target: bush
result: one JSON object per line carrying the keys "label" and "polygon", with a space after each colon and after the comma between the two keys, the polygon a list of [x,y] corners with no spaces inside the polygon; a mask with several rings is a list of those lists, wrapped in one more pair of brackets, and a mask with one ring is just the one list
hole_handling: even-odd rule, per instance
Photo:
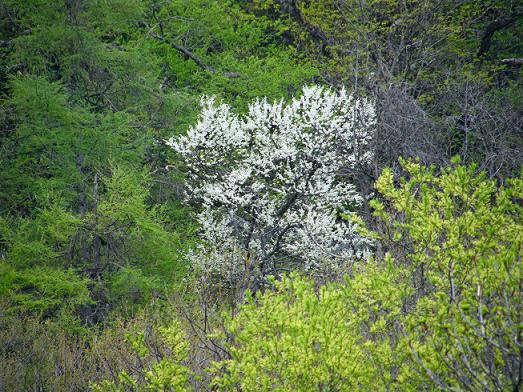
{"label": "bush", "polygon": [[523,310],[523,234],[523,182],[522,178],[507,179],[505,184],[500,186],[494,181],[487,179],[485,173],[476,173],[476,166],[463,166],[456,164],[437,173],[434,167],[428,168],[412,162],[402,162],[408,177],[395,184],[391,171],[385,170],[375,186],[384,198],[383,202],[373,201],[376,215],[382,219],[386,230],[383,239],[395,256],[398,269],[403,270],[407,280],[414,288],[406,307],[402,323],[405,334],[404,345],[411,355],[409,378],[416,374],[431,381],[439,388],[449,390],[518,390],[523,380],[520,370],[523,363],[521,355]]}
{"label": "bush", "polygon": [[[120,392],[142,390],[183,392],[189,390],[189,382],[190,370],[184,363],[188,357],[189,345],[178,321],[174,320],[166,327],[160,327],[160,344],[166,346],[167,354],[162,358],[162,351],[152,352],[145,342],[147,331],[134,334],[127,334],[126,339],[133,348],[141,366],[148,366],[142,368],[135,374],[130,374],[123,369],[111,380],[104,380],[98,384],[92,384],[91,387],[94,392]],[[149,357],[155,358],[152,361]]]}
{"label": "bush", "polygon": [[275,283],[274,289],[254,298],[249,298],[237,317],[226,321],[227,332],[234,337],[229,347],[231,359],[216,363],[213,370],[215,374],[214,385],[222,390],[265,391],[300,391],[323,390],[351,391],[357,389],[367,390],[379,388],[377,380],[384,385],[390,382],[394,362],[392,341],[387,337],[386,330],[393,328],[393,321],[399,314],[401,302],[402,288],[392,285],[390,277],[393,271],[369,268],[366,274],[361,274],[353,279],[347,279],[345,284],[331,284],[318,287],[309,279],[293,275]]}

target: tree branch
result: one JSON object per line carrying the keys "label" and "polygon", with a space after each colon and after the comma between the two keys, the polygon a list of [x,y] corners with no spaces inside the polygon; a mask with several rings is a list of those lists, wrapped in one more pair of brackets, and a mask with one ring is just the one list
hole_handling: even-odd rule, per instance
{"label": "tree branch", "polygon": [[[188,49],[171,41],[166,39],[163,35],[159,35],[151,31],[150,35],[154,38],[168,44],[173,48],[177,50],[183,54],[187,58],[195,62],[200,68],[213,74],[218,74],[218,71],[213,67],[206,64],[197,56]],[[227,78],[237,78],[241,77],[241,74],[236,72],[225,72],[220,75]]]}
{"label": "tree branch", "polygon": [[502,64],[512,66],[519,66],[523,65],[523,58],[507,58],[507,59],[500,60]]}
{"label": "tree branch", "polygon": [[486,53],[487,53],[490,48],[493,35],[498,31],[510,26],[516,22],[523,14],[523,7],[518,7],[520,8],[516,8],[512,14],[508,16],[504,16],[497,19],[488,25],[484,32],[481,40],[481,44],[476,57],[480,57]]}
{"label": "tree branch", "polygon": [[284,1],[280,3],[285,7],[292,18],[300,25],[306,29],[313,39],[321,43],[321,49],[324,55],[328,57],[332,57],[328,47],[334,44],[333,40],[328,37],[319,27],[315,26],[307,21],[304,17],[298,5],[296,0],[292,0],[290,1]]}
{"label": "tree branch", "polygon": [[161,41],[169,44],[173,48],[180,52],[186,57],[190,59],[196,63],[199,67],[215,75],[217,72],[214,68],[210,66],[205,64],[201,59],[186,48],[173,42],[168,40],[164,37],[153,32],[149,34],[154,38]]}

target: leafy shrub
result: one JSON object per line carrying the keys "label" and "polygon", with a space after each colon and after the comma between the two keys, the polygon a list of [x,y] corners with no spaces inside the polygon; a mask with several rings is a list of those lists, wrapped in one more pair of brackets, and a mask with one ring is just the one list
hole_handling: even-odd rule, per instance
{"label": "leafy shrub", "polygon": [[[139,378],[135,378],[124,370],[119,372],[115,381],[104,380],[98,384],[92,384],[91,387],[94,392],[119,392],[143,390],[183,392],[189,390],[189,382],[190,370],[184,363],[187,359],[189,346],[185,336],[181,328],[181,324],[174,319],[168,327],[160,327],[160,333],[163,344],[167,346],[169,352],[169,356],[164,358],[160,358],[155,361],[149,361],[149,368],[143,368],[138,374]],[[151,353],[145,342],[145,332],[134,334],[128,334],[126,338],[133,348],[138,357],[144,359],[149,356],[158,356],[158,353]],[[144,361],[140,361],[143,366]]]}
{"label": "leafy shrub", "polygon": [[387,337],[386,330],[391,328],[400,311],[402,288],[392,284],[390,277],[393,271],[369,268],[366,274],[360,274],[353,279],[347,279],[345,284],[332,284],[316,287],[312,280],[293,275],[275,283],[274,290],[270,290],[256,298],[249,298],[237,317],[226,321],[227,333],[234,337],[228,348],[232,359],[216,363],[213,370],[216,377],[212,383],[221,390],[268,391],[299,391],[324,390],[351,391],[357,389],[375,389],[377,379],[384,385],[391,380],[393,357],[393,342]]}
{"label": "leafy shrub", "polygon": [[384,198],[384,202],[373,201],[376,214],[383,220],[386,234],[383,239],[395,256],[398,269],[403,270],[414,290],[407,304],[403,321],[405,349],[411,352],[412,373],[431,380],[438,388],[449,390],[517,390],[523,379],[520,371],[523,361],[521,350],[523,340],[521,329],[523,318],[523,206],[523,178],[508,179],[501,187],[493,180],[487,179],[485,173],[477,173],[475,166],[462,166],[458,164],[444,169],[437,175],[435,167],[427,168],[413,162],[402,162],[407,176],[395,184],[391,171],[385,170],[375,186]]}

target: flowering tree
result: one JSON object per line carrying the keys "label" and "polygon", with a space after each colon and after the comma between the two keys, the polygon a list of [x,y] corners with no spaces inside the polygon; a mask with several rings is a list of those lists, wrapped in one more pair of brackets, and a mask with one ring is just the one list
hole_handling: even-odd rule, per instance
{"label": "flowering tree", "polygon": [[247,114],[240,116],[233,113],[227,104],[218,104],[214,98],[203,97],[202,110],[198,123],[185,135],[167,142],[183,157],[187,166],[187,199],[202,207],[198,217],[206,244],[195,257],[202,268],[236,278],[240,275],[261,277],[298,267],[309,271],[322,267],[339,267],[356,258],[365,258],[369,254],[370,240],[359,234],[356,221],[347,218],[363,200],[350,181],[351,169],[369,162],[371,155],[367,148],[375,121],[374,107],[369,101],[354,97],[344,90],[337,92],[317,86],[304,87],[302,96],[286,104],[282,101],[273,103],[261,98],[250,105]]}

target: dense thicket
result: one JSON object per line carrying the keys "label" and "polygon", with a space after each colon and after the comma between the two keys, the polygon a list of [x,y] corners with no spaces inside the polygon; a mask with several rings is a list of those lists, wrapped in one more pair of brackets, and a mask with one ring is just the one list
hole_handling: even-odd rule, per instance
{"label": "dense thicket", "polygon": [[[523,1],[507,0],[457,1],[397,0],[169,0],[0,0],[0,364],[0,390],[212,390],[338,390],[382,388],[388,390],[523,390],[523,318],[521,177],[523,160]],[[208,107],[199,113],[202,94]]]}

